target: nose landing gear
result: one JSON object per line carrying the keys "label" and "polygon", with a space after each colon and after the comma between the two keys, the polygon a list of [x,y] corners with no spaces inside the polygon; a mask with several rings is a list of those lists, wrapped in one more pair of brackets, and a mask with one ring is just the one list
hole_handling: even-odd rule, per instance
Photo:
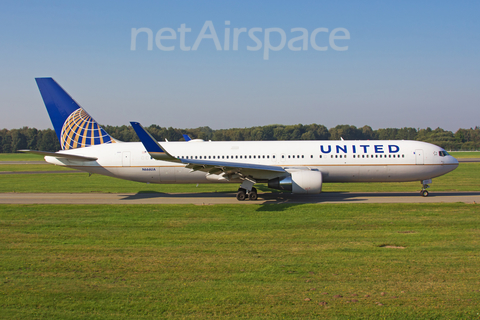
{"label": "nose landing gear", "polygon": [[427,184],[432,183],[432,180],[430,179],[426,180],[423,180],[421,181],[422,185],[422,190],[420,191],[420,195],[424,197],[426,197],[430,194],[429,193],[427,190],[430,186]]}

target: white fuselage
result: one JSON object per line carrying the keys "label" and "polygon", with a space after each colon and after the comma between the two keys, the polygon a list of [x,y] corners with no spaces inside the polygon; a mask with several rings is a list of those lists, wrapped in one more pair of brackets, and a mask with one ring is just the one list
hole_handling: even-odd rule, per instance
{"label": "white fuselage", "polygon": [[[174,157],[182,159],[189,159],[277,166],[287,169],[318,169],[322,174],[324,182],[390,182],[419,181],[433,178],[454,170],[458,165],[457,160],[448,154],[443,154],[444,150],[433,144],[416,141],[374,141],[244,141],[208,142],[192,140],[188,142],[162,142],[162,146]],[[97,158],[97,161],[76,161],[46,156],[45,160],[50,163],[69,167],[88,172],[141,182],[158,183],[197,183],[220,182],[240,182],[236,179],[226,180],[219,176],[189,169],[183,163],[156,160],[151,158],[141,142],[104,144],[59,152]],[[258,170],[250,173],[256,181],[260,182],[289,175],[285,173]],[[249,170],[243,170],[244,175],[249,175]]]}

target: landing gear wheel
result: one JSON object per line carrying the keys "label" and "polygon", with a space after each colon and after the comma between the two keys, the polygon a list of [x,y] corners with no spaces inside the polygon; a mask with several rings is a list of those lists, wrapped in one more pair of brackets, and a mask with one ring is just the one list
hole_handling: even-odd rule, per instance
{"label": "landing gear wheel", "polygon": [[256,200],[257,200],[258,196],[256,190],[253,190],[253,189],[249,192],[248,196],[249,200],[253,201]]}
{"label": "landing gear wheel", "polygon": [[430,179],[426,180],[423,180],[421,181],[422,185],[422,190],[421,188],[420,194],[421,196],[426,197],[430,194],[429,193],[427,190],[430,186],[429,187],[428,183],[432,183],[432,180]]}
{"label": "landing gear wheel", "polygon": [[236,196],[238,201],[244,201],[246,198],[246,191],[243,189],[239,189]]}

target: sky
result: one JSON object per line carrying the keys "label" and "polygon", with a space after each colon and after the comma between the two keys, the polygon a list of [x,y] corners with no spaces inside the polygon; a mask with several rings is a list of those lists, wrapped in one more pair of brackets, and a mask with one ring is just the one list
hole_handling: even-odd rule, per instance
{"label": "sky", "polygon": [[427,127],[451,130],[480,126],[480,1],[474,1],[219,1],[42,1],[2,0],[0,4],[0,128],[12,129],[26,126],[40,129],[53,128],[35,82],[34,77],[53,77],[99,124],[120,126],[136,120],[145,126],[155,124],[163,127],[188,128],[208,126],[214,129],[240,128],[273,124],[321,124],[329,128],[342,124],[377,128]]}

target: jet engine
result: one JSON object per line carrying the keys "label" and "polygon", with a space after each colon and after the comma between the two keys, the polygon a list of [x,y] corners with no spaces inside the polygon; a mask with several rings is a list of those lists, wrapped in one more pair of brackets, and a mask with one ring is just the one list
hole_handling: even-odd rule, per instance
{"label": "jet engine", "polygon": [[297,171],[290,172],[290,175],[284,178],[278,178],[272,179],[268,181],[268,187],[273,189],[282,190],[292,191],[292,193],[317,194],[321,192],[322,186],[322,172],[315,170],[299,170]]}

